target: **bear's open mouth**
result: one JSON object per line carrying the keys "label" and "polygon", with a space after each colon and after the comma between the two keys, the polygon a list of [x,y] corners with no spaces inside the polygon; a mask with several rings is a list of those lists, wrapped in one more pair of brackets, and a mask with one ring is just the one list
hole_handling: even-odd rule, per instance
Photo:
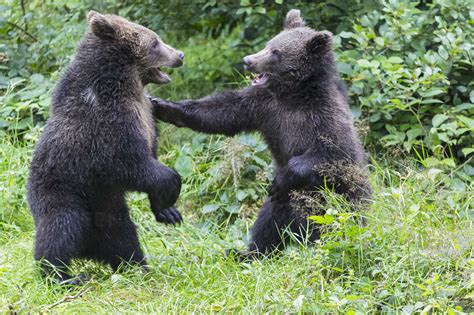
{"label": "bear's open mouth", "polygon": [[159,81],[163,83],[167,83],[171,81],[171,77],[166,73],[163,71],[162,71],[160,67],[156,67],[155,69],[156,75]]}
{"label": "bear's open mouth", "polygon": [[256,74],[256,75],[252,81],[252,83],[251,81],[252,86],[261,86],[266,84],[268,80],[268,74],[266,73],[259,73],[261,74]]}

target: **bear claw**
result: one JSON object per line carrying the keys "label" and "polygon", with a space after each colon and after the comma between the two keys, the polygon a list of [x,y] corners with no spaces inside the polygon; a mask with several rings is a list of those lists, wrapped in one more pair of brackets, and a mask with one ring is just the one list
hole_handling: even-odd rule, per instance
{"label": "bear claw", "polygon": [[162,223],[175,225],[177,224],[181,224],[183,220],[182,216],[178,210],[174,207],[170,207],[162,210],[155,216],[157,221]]}

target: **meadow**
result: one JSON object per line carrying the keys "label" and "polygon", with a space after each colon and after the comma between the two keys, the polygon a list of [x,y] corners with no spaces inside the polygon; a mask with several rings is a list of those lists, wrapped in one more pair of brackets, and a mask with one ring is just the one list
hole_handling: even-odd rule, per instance
{"label": "meadow", "polygon": [[[239,214],[219,215],[209,211],[212,207],[204,205],[197,184],[212,179],[209,170],[215,167],[232,170],[232,164],[250,164],[241,160],[248,149],[241,144],[241,139],[207,138],[200,153],[195,153],[189,172],[184,178],[184,185],[179,207],[185,214],[185,224],[176,228],[155,223],[145,195],[131,193],[128,199],[151,270],[146,276],[137,268],[114,274],[105,266],[82,261],[76,261],[72,271],[89,273],[92,279],[82,287],[66,287],[42,280],[32,257],[34,227],[25,199],[25,182],[35,137],[18,143],[4,136],[1,143],[1,182],[5,183],[0,192],[1,207],[5,209],[0,220],[0,307],[2,312],[69,312],[93,313],[118,312],[204,312],[243,312],[247,313],[276,312],[341,312],[349,314],[371,312],[394,312],[467,313],[473,311],[474,268],[473,245],[474,238],[472,185],[461,180],[452,173],[433,168],[424,169],[413,162],[387,163],[387,157],[374,157],[371,166],[371,179],[374,189],[373,205],[363,212],[367,225],[361,226],[356,214],[348,212],[345,205],[336,199],[328,210],[327,230],[319,242],[312,246],[296,243],[278,256],[249,263],[238,263],[226,257],[227,248],[243,248],[249,228],[264,197],[264,189],[257,191],[257,200],[246,202]],[[160,151],[162,160],[169,163],[176,160],[173,154],[188,147],[198,135],[166,126],[162,131],[164,144]],[[221,177],[225,190],[239,187],[241,172]],[[228,153],[230,147],[237,147],[234,152]],[[220,195],[215,204],[223,203]],[[233,168],[238,172],[243,166]]]}

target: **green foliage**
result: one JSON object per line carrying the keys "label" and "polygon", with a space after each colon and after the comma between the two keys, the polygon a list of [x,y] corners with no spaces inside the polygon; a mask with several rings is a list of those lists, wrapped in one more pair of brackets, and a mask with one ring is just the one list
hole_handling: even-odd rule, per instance
{"label": "green foliage", "polygon": [[[156,30],[168,41],[186,52],[186,66],[173,72],[174,83],[166,88],[152,91],[166,97],[177,95],[181,98],[202,96],[216,89],[233,88],[225,84],[242,80],[239,72],[243,71],[240,60],[247,53],[254,51],[280,30],[286,12],[293,7],[300,8],[308,24],[318,29],[327,28],[336,34],[335,45],[339,60],[338,68],[344,79],[348,82],[354,113],[368,132],[364,142],[375,147],[396,147],[419,158],[422,163],[429,157],[429,163],[448,166],[469,160],[474,152],[474,125],[472,117],[474,113],[473,70],[473,13],[469,0],[438,0],[429,5],[422,2],[399,0],[381,1],[324,1],[316,3],[304,1],[198,1],[187,2],[177,1],[127,1],[94,4],[94,9],[123,15]],[[16,1],[10,0],[0,7],[0,34],[2,41],[0,48],[0,98],[0,128],[17,133],[44,122],[48,115],[51,91],[58,74],[71,58],[75,46],[86,27],[85,14],[92,4],[60,1],[48,4],[27,1],[23,7]]]}
{"label": "green foliage", "polygon": [[52,89],[54,82],[58,77],[58,73],[71,58],[78,40],[86,28],[84,22],[85,15],[84,7],[78,3],[63,1],[57,1],[53,4],[25,1],[25,5],[21,6],[19,1],[8,0],[3,2],[0,8],[0,101],[2,105],[0,109],[0,128],[17,133],[28,129],[37,124],[43,124],[48,116]]}
{"label": "green foliage", "polygon": [[474,112],[473,37],[474,29],[472,5],[470,1],[435,1],[431,4],[423,5],[416,2],[394,1],[384,2],[382,11],[372,11],[357,18],[351,31],[341,32],[336,38],[339,54],[339,69],[345,79],[349,82],[350,90],[354,104],[362,113],[361,117],[370,130],[366,141],[375,145],[392,146],[400,146],[407,152],[425,150],[423,159],[432,154],[439,162],[446,157],[465,161],[474,150],[473,123],[472,116]]}
{"label": "green foliage", "polygon": [[[174,83],[166,88],[152,91],[166,97],[177,95],[181,98],[202,96],[216,89],[233,88],[226,83],[241,81],[241,59],[246,53],[254,51],[281,29],[285,13],[292,7],[301,8],[309,26],[329,29],[336,34],[335,44],[339,59],[338,68],[344,79],[348,82],[354,113],[367,130],[366,144],[376,147],[396,147],[419,158],[423,164],[428,157],[430,165],[448,166],[469,160],[474,152],[473,124],[474,104],[472,55],[473,13],[469,0],[438,0],[431,4],[403,1],[351,1],[349,5],[344,1],[315,2],[259,1],[195,1],[191,2],[171,1],[130,1],[95,4],[94,9],[118,13],[157,30],[167,41],[187,52],[186,66],[173,72]],[[85,14],[93,4],[57,1],[51,4],[28,2],[22,8],[17,1],[10,0],[0,7],[0,35],[2,39],[0,46],[0,128],[17,133],[44,122],[48,116],[51,91],[59,73],[71,58],[76,44],[86,28]],[[187,38],[186,46],[181,44]],[[163,32],[164,28],[173,32]]]}
{"label": "green foliage", "polygon": [[[165,163],[174,167],[183,176],[183,187],[181,196],[184,200],[193,199],[192,208],[200,211],[196,213],[210,222],[223,222],[229,219],[235,220],[237,214],[253,214],[256,210],[266,192],[265,188],[272,177],[271,159],[266,146],[258,135],[243,135],[227,139],[222,136],[214,136],[210,137],[199,134],[190,138],[181,139],[174,137],[165,137],[160,149],[163,154],[161,158]],[[163,130],[163,134],[171,134],[174,127]],[[185,203],[182,207],[186,208],[191,205]],[[189,135],[188,131],[183,133]]]}

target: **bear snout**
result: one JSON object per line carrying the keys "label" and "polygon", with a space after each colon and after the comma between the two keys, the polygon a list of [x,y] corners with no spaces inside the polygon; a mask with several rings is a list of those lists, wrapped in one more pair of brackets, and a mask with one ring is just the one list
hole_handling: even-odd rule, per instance
{"label": "bear snout", "polygon": [[243,62],[245,66],[250,66],[252,62],[251,61],[249,57],[247,56],[243,58]]}
{"label": "bear snout", "polygon": [[254,63],[250,57],[248,56],[247,56],[243,58],[244,69],[248,71],[252,71]]}

